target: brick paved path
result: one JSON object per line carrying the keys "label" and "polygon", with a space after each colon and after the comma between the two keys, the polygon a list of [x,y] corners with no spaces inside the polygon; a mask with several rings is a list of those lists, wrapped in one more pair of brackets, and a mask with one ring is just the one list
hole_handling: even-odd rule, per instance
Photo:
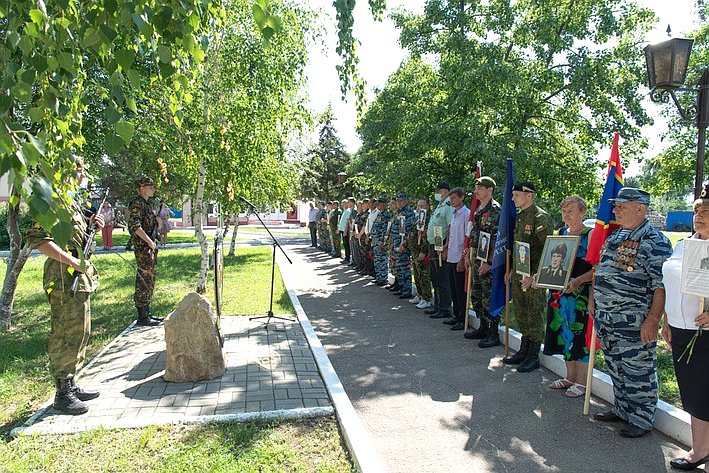
{"label": "brick paved path", "polygon": [[90,409],[89,413],[79,416],[62,415],[47,403],[48,408],[37,413],[23,426],[26,432],[54,433],[79,431],[102,425],[108,427],[138,427],[153,424],[177,423],[225,418],[244,419],[256,415],[312,415],[331,414],[333,410],[324,385],[300,325],[296,322],[277,321],[266,327],[257,321],[249,321],[247,317],[223,317],[222,322],[227,370],[222,378],[194,383],[168,383],[163,380],[166,358],[163,328],[136,327],[125,331],[80,373],[79,385],[102,391],[100,398],[88,402]]}

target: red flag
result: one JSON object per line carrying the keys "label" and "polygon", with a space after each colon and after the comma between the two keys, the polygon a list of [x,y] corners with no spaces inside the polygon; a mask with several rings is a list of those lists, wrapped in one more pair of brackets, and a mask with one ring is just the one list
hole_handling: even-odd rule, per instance
{"label": "red flag", "polygon": [[[476,196],[473,193],[473,198],[471,203],[469,219],[466,226],[466,233],[464,243],[464,252],[463,257],[467,258],[468,253],[470,244],[470,234],[474,220],[474,214],[480,203]],[[476,180],[482,176],[482,162],[477,160],[477,165],[475,171],[475,178]],[[466,268],[466,282],[468,279],[468,271]],[[467,286],[464,291],[467,292]]]}
{"label": "red flag", "polygon": [[[613,207],[608,200],[616,197],[619,191],[623,186],[622,165],[619,156],[619,150],[618,146],[619,136],[619,132],[616,132],[613,141],[607,174],[607,178],[603,193],[598,208],[595,226],[590,240],[588,246],[586,257],[586,261],[593,265],[597,264],[600,259],[600,251],[609,234],[614,231],[619,227],[615,220],[615,216],[613,212]],[[591,344],[591,334],[592,330],[587,330],[586,337],[586,346],[590,348]],[[588,327],[592,327],[594,322],[593,317],[589,316]],[[599,348],[598,341],[595,348]]]}

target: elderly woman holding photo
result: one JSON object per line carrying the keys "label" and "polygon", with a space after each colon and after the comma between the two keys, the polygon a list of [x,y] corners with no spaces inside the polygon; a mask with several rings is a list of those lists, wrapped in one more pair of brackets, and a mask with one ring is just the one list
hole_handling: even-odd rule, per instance
{"label": "elderly woman holding photo", "polygon": [[[568,284],[564,291],[550,290],[547,307],[547,326],[543,353],[547,355],[559,354],[563,355],[567,372],[566,376],[551,383],[549,388],[563,390],[566,397],[579,397],[585,394],[585,380],[589,358],[589,351],[586,346],[586,334],[588,327],[588,315],[587,306],[589,298],[589,291],[593,273],[592,267],[585,259],[592,230],[582,223],[587,210],[587,205],[581,197],[573,196],[563,200],[560,205],[562,218],[566,226],[559,231],[559,235],[578,236],[580,241],[576,256],[571,267],[571,276]],[[566,257],[566,247],[561,252]]]}
{"label": "elderly woman holding photo", "polygon": [[[669,463],[672,467],[681,470],[690,471],[709,461],[709,334],[706,330],[709,326],[709,313],[706,305],[700,311],[700,297],[681,293],[681,280],[684,245],[685,241],[680,241],[675,248],[673,254],[663,265],[663,281],[666,292],[664,322],[661,333],[666,342],[671,346],[674,364],[683,407],[691,416],[692,447],[684,456],[674,459]],[[693,203],[695,233],[691,239],[709,240],[709,185],[706,182],[700,198]]]}

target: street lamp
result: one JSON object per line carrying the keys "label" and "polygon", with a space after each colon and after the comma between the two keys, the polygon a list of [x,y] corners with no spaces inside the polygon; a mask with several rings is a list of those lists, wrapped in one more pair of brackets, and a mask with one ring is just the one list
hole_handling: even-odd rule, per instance
{"label": "street lamp", "polygon": [[[698,200],[702,188],[706,135],[706,129],[709,124],[709,97],[706,92],[709,87],[709,70],[705,69],[699,82],[695,88],[689,88],[683,87],[688,67],[693,40],[685,38],[675,38],[656,44],[644,47],[651,101],[658,103],[669,103],[670,96],[684,120],[695,120],[698,129],[697,156],[695,171],[694,197]],[[674,93],[679,91],[686,92],[696,92],[698,96],[696,101],[683,109]]]}
{"label": "street lamp", "polygon": [[337,180],[338,184],[344,184],[347,179],[347,173],[344,172],[344,171],[337,173]]}

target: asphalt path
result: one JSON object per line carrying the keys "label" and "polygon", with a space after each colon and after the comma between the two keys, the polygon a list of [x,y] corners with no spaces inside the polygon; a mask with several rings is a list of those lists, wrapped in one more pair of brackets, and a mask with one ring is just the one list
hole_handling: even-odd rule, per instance
{"label": "asphalt path", "polygon": [[[582,398],[570,399],[546,386],[557,376],[546,370],[523,374],[501,364],[503,347],[482,350],[464,338],[461,332],[452,332],[438,320],[431,319],[406,301],[402,301],[322,252],[302,244],[285,246],[293,266],[279,258],[280,267],[289,287],[295,290],[343,385],[389,472],[670,472],[669,460],[681,454],[684,448],[656,430],[641,439],[625,439],[616,434],[620,424],[607,425],[590,420],[582,415]],[[602,403],[593,401],[592,413],[606,408]]]}

